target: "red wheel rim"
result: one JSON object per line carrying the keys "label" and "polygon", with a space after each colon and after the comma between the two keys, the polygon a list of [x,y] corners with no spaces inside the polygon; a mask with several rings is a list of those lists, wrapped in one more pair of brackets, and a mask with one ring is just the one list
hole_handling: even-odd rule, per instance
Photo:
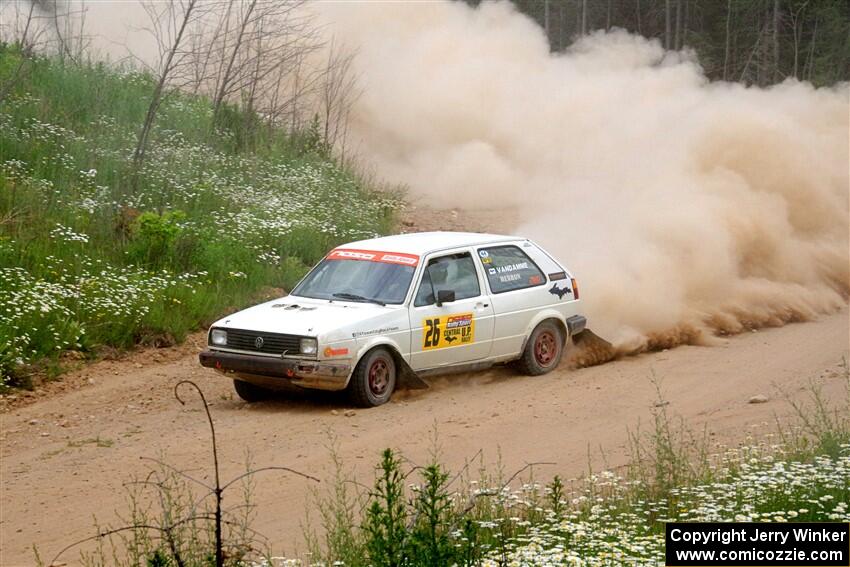
{"label": "red wheel rim", "polygon": [[554,361],[558,352],[558,345],[555,336],[551,331],[545,330],[540,333],[535,341],[534,350],[535,358],[538,364],[545,367],[550,366]]}
{"label": "red wheel rim", "polygon": [[388,387],[390,379],[390,369],[387,361],[383,358],[377,358],[371,365],[369,369],[368,376],[369,388],[372,394],[379,396],[383,395],[386,391]]}

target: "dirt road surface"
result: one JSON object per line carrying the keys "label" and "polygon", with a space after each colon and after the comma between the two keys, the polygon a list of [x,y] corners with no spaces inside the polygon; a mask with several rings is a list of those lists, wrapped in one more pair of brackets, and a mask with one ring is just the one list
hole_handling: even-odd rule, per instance
{"label": "dirt road surface", "polygon": [[[596,466],[602,465],[601,449],[612,466],[625,462],[627,430],[647,421],[656,398],[651,376],[658,376],[668,408],[697,428],[706,423],[718,439],[729,442],[770,430],[775,415],[786,416],[791,410],[778,389],[802,398],[809,379],[822,384],[828,396],[837,400],[842,396],[841,360],[848,355],[848,315],[846,311],[814,321],[734,337],[721,347],[684,347],[578,370],[562,369],[542,377],[521,377],[506,368],[439,379],[429,391],[400,393],[385,407],[351,412],[343,398],[323,395],[301,396],[248,405],[233,397],[229,380],[197,366],[196,353],[203,345],[203,336],[195,335],[187,345],[153,361],[149,352],[135,354],[122,361],[98,363],[69,378],[80,386],[2,415],[2,565],[32,565],[32,543],[48,556],[70,542],[94,533],[92,515],[104,524],[115,521],[117,511],[125,510],[122,483],[151,466],[140,458],[162,455],[172,465],[209,479],[208,429],[196,399],[182,407],[172,396],[173,384],[182,379],[194,379],[208,396],[217,428],[225,478],[243,471],[245,447],[250,448],[255,466],[287,465],[323,478],[329,474],[328,431],[338,437],[340,456],[362,481],[369,483],[378,452],[385,447],[399,447],[413,462],[425,462],[431,445],[429,433],[435,426],[445,462],[456,469],[480,449],[491,463],[500,451],[507,471],[531,461],[554,461],[558,465],[539,469],[540,476],[581,474],[586,469],[589,448]],[[304,514],[307,481],[270,472],[258,479],[256,500],[260,507],[256,528],[279,543],[278,551],[294,552]],[[771,397],[766,404],[749,404],[750,397],[761,394]]]}
{"label": "dirt road surface", "polygon": [[[506,472],[518,469],[526,462],[552,461],[558,464],[537,469],[536,477],[545,479],[557,473],[570,478],[588,469],[588,454],[594,467],[622,465],[626,462],[628,431],[648,422],[657,399],[653,376],[658,380],[669,411],[698,428],[706,424],[718,443],[734,443],[772,431],[774,419],[792,415],[785,396],[804,399],[810,379],[823,386],[826,395],[837,402],[844,398],[842,360],[850,353],[847,309],[817,321],[746,333],[714,347],[683,347],[576,370],[566,365],[543,377],[524,377],[505,367],[436,379],[428,391],[399,392],[387,406],[369,410],[352,410],[343,397],[323,394],[296,395],[250,405],[235,397],[229,380],[196,363],[206,337],[199,332],[178,348],[134,352],[120,360],[99,362],[68,375],[60,385],[29,402],[14,401],[2,413],[2,517],[0,521],[0,565],[33,565],[33,543],[47,560],[68,543],[94,534],[93,515],[103,525],[117,522],[117,514],[126,512],[124,483],[152,467],[143,457],[162,457],[171,465],[209,481],[211,476],[208,430],[199,402],[187,392],[186,407],[174,400],[173,386],[182,379],[194,379],[207,395],[217,430],[224,479],[244,472],[245,448],[250,449],[254,466],[285,465],[324,479],[330,474],[329,435],[337,436],[340,457],[362,483],[370,484],[380,449],[396,447],[418,464],[427,460],[435,427],[443,461],[455,470],[480,450],[489,464],[501,457]],[[255,500],[259,507],[255,528],[275,542],[276,553],[296,554],[308,496],[308,481],[272,471],[257,477]],[[77,550],[62,557],[69,565],[78,562]],[[757,394],[769,396],[767,403],[747,403]]]}

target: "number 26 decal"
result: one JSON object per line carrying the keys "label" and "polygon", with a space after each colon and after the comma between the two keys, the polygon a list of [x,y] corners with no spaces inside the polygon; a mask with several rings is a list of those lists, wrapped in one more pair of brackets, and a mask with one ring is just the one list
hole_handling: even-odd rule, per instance
{"label": "number 26 decal", "polygon": [[468,345],[474,342],[474,320],[473,313],[461,313],[423,319],[423,327],[422,346],[423,350],[441,349],[447,347]]}
{"label": "number 26 decal", "polygon": [[440,318],[435,318],[433,319],[425,319],[424,321],[425,327],[424,348],[434,348],[438,346],[440,341]]}

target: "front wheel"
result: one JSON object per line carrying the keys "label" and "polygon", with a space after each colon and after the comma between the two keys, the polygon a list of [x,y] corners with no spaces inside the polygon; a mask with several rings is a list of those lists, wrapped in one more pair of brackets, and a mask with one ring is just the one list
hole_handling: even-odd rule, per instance
{"label": "front wheel", "polygon": [[563,334],[559,326],[554,321],[548,320],[540,323],[532,332],[522,356],[518,362],[518,366],[523,373],[530,375],[541,375],[549,372],[558,366],[562,357],[564,348],[564,341]]}
{"label": "front wheel", "polygon": [[396,382],[396,365],[391,353],[386,348],[376,348],[365,355],[360,361],[355,369],[348,386],[348,392],[352,402],[360,407],[374,407],[386,403],[390,398],[395,388]]}

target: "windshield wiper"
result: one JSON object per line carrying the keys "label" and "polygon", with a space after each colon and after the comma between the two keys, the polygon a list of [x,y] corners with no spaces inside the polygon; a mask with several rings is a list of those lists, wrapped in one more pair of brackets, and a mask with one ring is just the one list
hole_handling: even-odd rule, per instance
{"label": "windshield wiper", "polygon": [[382,306],[386,306],[386,303],[376,299],[364,297],[364,296],[348,293],[334,293],[333,296],[338,298],[347,300],[368,302],[377,304]]}

